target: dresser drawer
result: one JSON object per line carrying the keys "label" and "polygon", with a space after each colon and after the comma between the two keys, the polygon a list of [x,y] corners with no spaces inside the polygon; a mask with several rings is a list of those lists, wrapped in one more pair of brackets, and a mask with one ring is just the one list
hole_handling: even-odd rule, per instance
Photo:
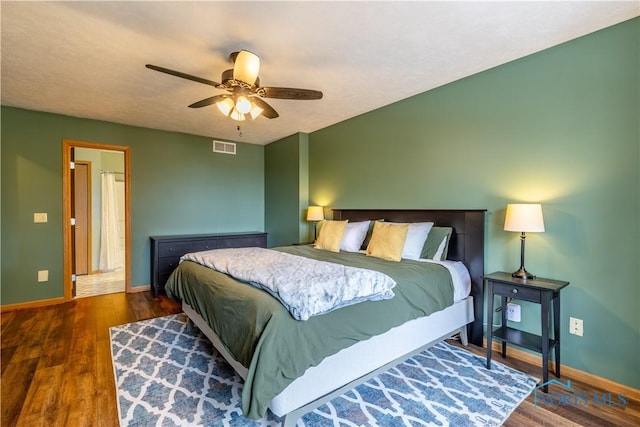
{"label": "dresser drawer", "polygon": [[248,236],[246,237],[238,237],[221,239],[221,248],[233,248],[256,247],[266,247],[266,238],[258,236]]}
{"label": "dresser drawer", "polygon": [[493,283],[493,294],[500,295],[510,297],[516,299],[540,303],[541,299],[541,292],[539,289],[531,288],[527,288],[523,286],[512,285],[503,283]]}
{"label": "dresser drawer", "polygon": [[179,264],[180,260],[180,256],[173,257],[163,257],[158,259],[158,271],[160,274],[165,273],[171,273]]}
{"label": "dresser drawer", "polygon": [[217,248],[216,240],[197,240],[195,241],[162,242],[158,244],[158,256],[161,257],[176,256],[180,257],[186,253],[192,252],[203,251]]}

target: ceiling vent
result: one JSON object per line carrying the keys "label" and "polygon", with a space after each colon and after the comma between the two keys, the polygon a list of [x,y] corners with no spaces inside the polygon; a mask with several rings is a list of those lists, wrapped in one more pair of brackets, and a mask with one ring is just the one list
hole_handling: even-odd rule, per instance
{"label": "ceiling vent", "polygon": [[236,155],[236,144],[234,143],[214,140],[213,143],[213,152],[220,153]]}

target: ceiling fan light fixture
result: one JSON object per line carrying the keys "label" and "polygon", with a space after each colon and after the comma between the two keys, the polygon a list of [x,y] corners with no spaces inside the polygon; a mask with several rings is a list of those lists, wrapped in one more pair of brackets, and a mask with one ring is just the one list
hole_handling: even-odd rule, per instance
{"label": "ceiling fan light fixture", "polygon": [[254,104],[250,112],[249,113],[252,119],[254,119],[261,115],[264,110],[260,107]]}
{"label": "ceiling fan light fixture", "polygon": [[[226,116],[237,121],[244,121],[247,117],[247,113],[252,120],[259,116],[264,110],[251,102],[251,100],[244,96],[240,96],[243,100],[239,99],[235,101],[231,98],[226,98],[216,103],[217,108]],[[243,107],[248,107],[247,112],[244,111]]]}
{"label": "ceiling fan light fixture", "polygon": [[226,98],[221,101],[217,102],[216,105],[221,112],[226,116],[229,116],[231,112],[234,108],[234,104],[233,100],[229,98]]}
{"label": "ceiling fan light fixture", "polygon": [[249,99],[245,96],[241,95],[237,97],[235,104],[235,109],[239,112],[243,114],[245,114],[249,113],[252,109],[253,105]]}
{"label": "ceiling fan light fixture", "polygon": [[245,114],[241,113],[234,109],[230,114],[229,117],[237,121],[244,121],[245,119]]}
{"label": "ceiling fan light fixture", "polygon": [[233,76],[234,80],[239,80],[253,86],[258,76],[260,65],[260,60],[258,56],[246,50],[241,50],[236,57],[233,72]]}

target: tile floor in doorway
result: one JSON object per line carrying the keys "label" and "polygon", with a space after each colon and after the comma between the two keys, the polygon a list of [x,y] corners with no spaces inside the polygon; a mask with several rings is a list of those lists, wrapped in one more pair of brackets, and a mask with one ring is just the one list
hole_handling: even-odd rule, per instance
{"label": "tile floor in doorway", "polygon": [[115,271],[111,272],[77,276],[76,281],[76,297],[84,297],[121,292],[125,291],[125,269],[120,269]]}

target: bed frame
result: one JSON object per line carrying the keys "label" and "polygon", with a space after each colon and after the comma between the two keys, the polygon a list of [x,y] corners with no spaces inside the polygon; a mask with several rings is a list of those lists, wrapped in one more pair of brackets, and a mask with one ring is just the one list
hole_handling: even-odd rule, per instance
{"label": "bed frame", "polygon": [[[367,210],[333,209],[333,219],[356,221],[382,219],[395,222],[414,222],[433,221],[436,226],[451,226],[454,230],[449,244],[448,259],[463,262],[469,270],[472,284],[470,296],[441,311],[428,316],[412,320],[385,333],[357,343],[326,358],[318,365],[310,368],[271,401],[270,410],[278,416],[284,417],[283,427],[293,427],[300,417],[336,397],[396,365],[442,340],[458,333],[465,346],[467,340],[478,346],[483,346],[483,309],[484,303],[483,290],[485,210]],[[244,380],[248,370],[233,358],[213,331],[196,311],[183,302],[183,310],[189,318],[210,340],[214,346]],[[380,347],[391,351],[381,352]]]}

